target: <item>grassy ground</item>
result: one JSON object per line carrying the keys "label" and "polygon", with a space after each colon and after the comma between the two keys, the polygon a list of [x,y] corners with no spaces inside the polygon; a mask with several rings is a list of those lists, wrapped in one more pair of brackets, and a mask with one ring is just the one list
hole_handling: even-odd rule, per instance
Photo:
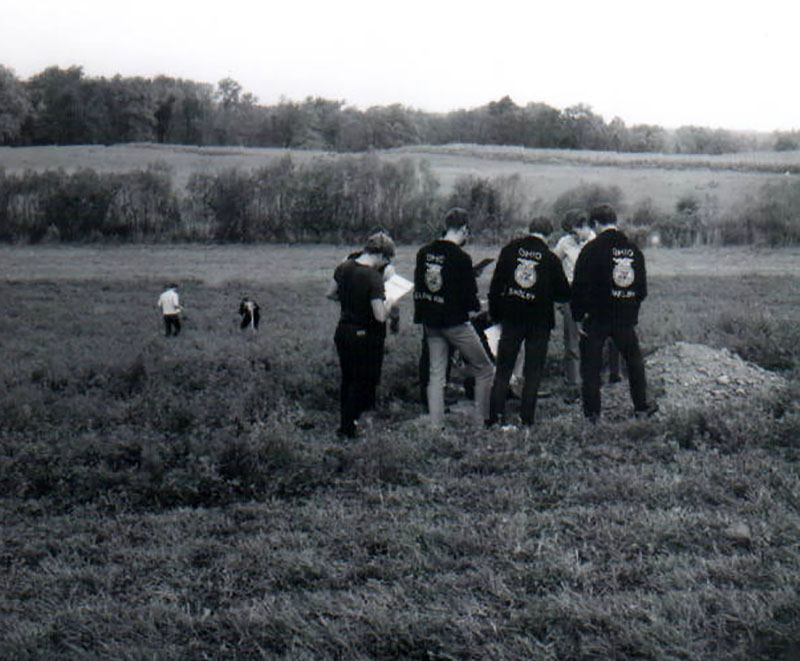
{"label": "grassy ground", "polygon": [[[619,419],[590,428],[560,396],[558,330],[553,335],[546,384],[554,395],[540,401],[540,424],[530,433],[489,434],[469,429],[463,404],[454,405],[447,434],[432,437],[416,422],[421,412],[414,379],[420,339],[406,302],[399,335],[389,337],[380,414],[363,437],[346,445],[336,439],[338,368],[331,341],[337,308],[320,297],[341,248],[317,247],[311,252],[263,246],[244,260],[260,258],[263,269],[217,273],[218,264],[237,264],[238,248],[208,260],[181,258],[177,248],[89,254],[80,249],[4,249],[0,329],[5,359],[0,367],[0,509],[3,521],[0,554],[0,659],[297,658],[653,658],[794,659],[799,653],[800,582],[797,372],[799,275],[756,270],[734,273],[730,264],[757,264],[753,252],[651,253],[654,273],[640,331],[646,351],[679,339],[730,348],[763,365],[779,365],[792,385],[789,394],[748,410],[697,407],[665,419],[628,420],[625,392],[607,389],[605,401],[620,408]],[[188,316],[181,338],[163,339],[154,299],[178,267]],[[258,299],[267,315],[260,335],[242,334],[236,326],[236,303],[244,291]],[[704,264],[714,275],[680,272],[688,264]],[[791,253],[776,253],[766,263],[794,261]],[[406,274],[411,252],[400,256],[399,269]]]}

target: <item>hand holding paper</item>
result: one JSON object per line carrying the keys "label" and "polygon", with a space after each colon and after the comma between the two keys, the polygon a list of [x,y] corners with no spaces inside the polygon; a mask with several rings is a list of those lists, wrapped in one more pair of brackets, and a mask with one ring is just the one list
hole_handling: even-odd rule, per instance
{"label": "hand holding paper", "polygon": [[384,282],[385,290],[386,300],[393,305],[397,303],[404,295],[413,290],[413,282],[395,273]]}

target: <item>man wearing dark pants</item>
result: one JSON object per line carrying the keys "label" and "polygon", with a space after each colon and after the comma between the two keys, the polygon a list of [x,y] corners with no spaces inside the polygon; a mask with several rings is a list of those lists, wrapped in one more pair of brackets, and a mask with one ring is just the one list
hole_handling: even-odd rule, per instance
{"label": "man wearing dark pants", "polygon": [[178,288],[177,284],[172,283],[167,288],[159,297],[156,305],[161,309],[166,337],[170,337],[171,335],[178,336],[181,329],[181,322],[180,315],[182,311],[179,301]]}
{"label": "man wearing dark pants", "polygon": [[356,436],[358,420],[363,413],[375,408],[377,391],[383,363],[386,323],[395,302],[386,300],[384,278],[381,271],[387,269],[395,252],[395,245],[390,236],[382,230],[369,236],[364,249],[356,258],[346,260],[337,266],[326,295],[333,300],[339,300],[341,311],[334,338],[341,366],[340,425],[337,434],[351,439]]}
{"label": "man wearing dark pants", "polygon": [[580,345],[583,411],[586,418],[594,422],[599,418],[601,410],[600,391],[603,347],[610,336],[628,366],[630,392],[636,414],[650,415],[657,410],[656,406],[647,402],[644,364],[635,328],[641,303],[648,296],[644,254],[617,228],[616,212],[611,205],[601,204],[591,209],[590,217],[598,236],[584,247],[577,258],[572,286],[572,314],[580,329]]}
{"label": "man wearing dark pants", "polygon": [[504,423],[505,407],[510,380],[522,342],[525,341],[524,382],[521,399],[520,415],[523,425],[533,425],[538,391],[545,362],[551,331],[555,324],[554,301],[566,303],[570,296],[570,288],[559,259],[547,246],[545,239],[552,231],[552,224],[547,218],[541,218],[531,221],[528,235],[512,241],[502,249],[491,282],[489,296],[490,315],[502,328],[497,352],[495,377],[491,393],[489,424]]}

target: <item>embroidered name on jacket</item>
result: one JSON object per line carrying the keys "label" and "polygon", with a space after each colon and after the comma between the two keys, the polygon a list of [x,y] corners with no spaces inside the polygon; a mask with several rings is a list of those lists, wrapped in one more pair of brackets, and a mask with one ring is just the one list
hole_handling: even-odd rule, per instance
{"label": "embroidered name on jacket", "polygon": [[635,278],[635,273],[633,265],[634,259],[634,252],[630,249],[623,249],[615,248],[612,252],[614,265],[612,271],[612,281],[616,288],[612,288],[612,297],[619,299],[625,299],[634,298],[636,294],[630,287],[634,284]]}
{"label": "embroidered name on jacket", "polygon": [[519,287],[510,286],[508,290],[508,295],[515,296],[527,301],[531,301],[536,299],[536,295],[532,290],[537,281],[537,271],[542,255],[536,251],[530,251],[520,248],[518,252],[517,264],[514,273],[514,282]]}
{"label": "embroidered name on jacket", "polygon": [[443,255],[429,254],[426,257],[426,268],[424,276],[425,284],[428,290],[433,293],[439,292],[442,288],[443,284],[442,270],[445,259]]}

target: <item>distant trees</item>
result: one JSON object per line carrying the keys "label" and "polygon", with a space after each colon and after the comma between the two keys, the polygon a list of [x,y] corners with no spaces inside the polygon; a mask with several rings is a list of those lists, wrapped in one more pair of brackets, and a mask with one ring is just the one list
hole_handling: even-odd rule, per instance
{"label": "distant trees", "polygon": [[533,147],[627,151],[720,154],[759,148],[784,150],[800,148],[797,131],[759,138],[721,129],[687,126],[671,131],[652,125],[627,126],[618,116],[607,122],[584,103],[560,110],[539,102],[520,107],[508,95],[477,108],[441,113],[427,113],[398,104],[361,110],[346,105],[344,101],[310,97],[300,101],[282,99],[275,106],[260,105],[257,98],[229,76],[214,85],[161,76],[151,79],[137,77],[87,78],[81,67],[50,67],[26,81],[18,80],[10,69],[0,65],[0,145],[96,144],[138,141],[184,144],[308,148],[353,152],[420,144],[468,143]]}
{"label": "distant trees", "polygon": [[618,209],[622,206],[624,195],[621,189],[617,185],[604,186],[606,185],[582,183],[566,191],[557,197],[552,206],[552,210],[555,217],[560,220],[569,209],[580,208],[588,209],[598,204],[607,203]]}
{"label": "distant trees", "polygon": [[791,151],[800,149],[800,131],[791,131],[787,132],[775,132],[775,145],[774,149],[777,151]]}
{"label": "distant trees", "polygon": [[17,80],[12,71],[0,64],[0,145],[16,144],[22,134],[22,128],[26,118],[30,116],[32,112],[31,102],[23,84]]}
{"label": "distant trees", "polygon": [[731,131],[720,129],[712,130],[707,128],[694,126],[685,126],[678,129],[675,134],[675,152],[682,153],[722,154],[749,150],[755,148],[755,141],[751,138],[740,136]]}

